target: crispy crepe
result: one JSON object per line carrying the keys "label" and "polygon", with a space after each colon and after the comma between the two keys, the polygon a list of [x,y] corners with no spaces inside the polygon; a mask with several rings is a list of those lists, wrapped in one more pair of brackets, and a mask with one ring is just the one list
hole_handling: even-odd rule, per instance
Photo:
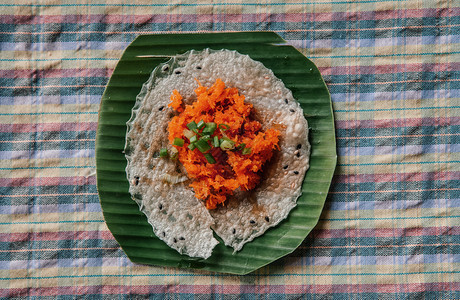
{"label": "crispy crepe", "polygon": [[[148,219],[156,236],[178,252],[189,256],[207,258],[212,254],[212,250],[218,242],[213,236],[213,231],[224,241],[225,245],[233,247],[235,251],[241,250],[244,244],[263,234],[269,228],[275,226],[287,217],[301,193],[302,182],[309,165],[310,144],[308,142],[308,125],[300,106],[294,99],[292,94],[274,74],[261,63],[235,51],[224,50],[216,51],[207,49],[202,51],[191,51],[173,58],[168,62],[157,67],[143,87],[136,100],[131,119],[127,123],[128,128],[125,151],[128,162],[126,170],[130,186],[130,193]],[[224,81],[227,87],[236,87],[241,95],[245,95],[245,102],[253,104],[255,116],[264,129],[273,127],[280,131],[279,149],[265,166],[262,181],[253,191],[236,191],[226,202],[224,206],[211,210],[206,209],[203,202],[195,197],[185,170],[179,161],[159,157],[159,149],[169,147],[167,125],[176,112],[169,106],[171,93],[175,88],[184,98],[184,103],[189,104],[196,100],[194,90],[197,86],[196,79],[204,86],[210,86],[219,78]]]}

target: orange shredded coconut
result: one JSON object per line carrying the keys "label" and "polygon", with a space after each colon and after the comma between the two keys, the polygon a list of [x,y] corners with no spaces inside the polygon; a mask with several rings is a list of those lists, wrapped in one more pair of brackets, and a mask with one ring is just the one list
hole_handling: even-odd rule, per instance
{"label": "orange shredded coconut", "polygon": [[168,103],[168,107],[172,107],[175,110],[179,112],[181,112],[183,111],[182,104],[183,104],[182,99],[183,99],[179,92],[177,90],[173,90],[173,93],[170,98],[172,102],[169,105]]}
{"label": "orange shredded coconut", "polygon": [[[182,147],[176,146],[178,153],[178,158],[185,168],[189,177],[194,180],[190,185],[193,189],[197,198],[205,201],[207,209],[214,209],[219,205],[223,205],[229,195],[239,188],[243,190],[250,190],[256,187],[260,180],[260,175],[263,165],[273,156],[273,150],[279,148],[278,144],[280,131],[271,128],[263,132],[260,123],[251,117],[252,105],[244,102],[245,96],[239,94],[237,88],[227,88],[222,80],[218,79],[210,88],[203,87],[198,81],[199,87],[195,89],[197,100],[190,105],[186,105],[183,109],[182,97],[176,89],[172,92],[170,106],[180,113],[173,117],[168,125],[169,139],[171,145],[176,137],[182,138],[185,142]],[[250,154],[244,154],[240,151],[234,150],[223,151],[220,147],[212,147],[209,152],[217,162],[213,164],[209,163],[198,149],[190,150],[187,146],[191,143],[184,135],[184,131],[189,123],[193,121],[197,123],[201,120],[216,123],[218,127],[212,136],[217,136],[220,140],[224,135],[236,143],[235,145],[245,144],[250,150]],[[225,131],[220,128],[220,123],[230,126]]]}

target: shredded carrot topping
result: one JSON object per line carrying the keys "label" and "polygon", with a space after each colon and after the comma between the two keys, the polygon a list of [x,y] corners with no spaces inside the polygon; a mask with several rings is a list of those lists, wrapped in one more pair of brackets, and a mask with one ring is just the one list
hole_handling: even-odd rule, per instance
{"label": "shredded carrot topping", "polygon": [[171,96],[171,101],[172,101],[168,106],[179,112],[181,112],[183,111],[182,104],[182,99],[183,99],[179,92],[177,90],[173,90],[173,94]]}
{"label": "shredded carrot topping", "polygon": [[[190,185],[193,189],[197,198],[205,201],[207,209],[214,209],[219,205],[223,205],[227,198],[235,189],[252,190],[259,182],[263,165],[273,156],[273,150],[278,149],[279,131],[271,128],[263,132],[260,123],[251,117],[252,105],[244,102],[245,97],[239,94],[237,88],[227,88],[222,80],[218,79],[210,88],[203,87],[198,81],[199,87],[195,89],[197,100],[190,105],[183,105],[182,97],[176,89],[172,93],[170,106],[180,113],[173,117],[168,125],[169,141],[178,151],[178,158],[185,168],[189,177],[194,180]],[[201,121],[218,127],[208,136],[204,135],[206,129],[197,128],[190,131],[189,123],[198,124]],[[190,135],[195,135],[197,139],[203,138],[209,147],[203,148],[196,147]],[[222,146],[222,141],[227,140],[227,145],[234,145],[231,150],[214,143],[218,140]],[[178,138],[185,140],[183,146],[174,145],[174,140]]]}

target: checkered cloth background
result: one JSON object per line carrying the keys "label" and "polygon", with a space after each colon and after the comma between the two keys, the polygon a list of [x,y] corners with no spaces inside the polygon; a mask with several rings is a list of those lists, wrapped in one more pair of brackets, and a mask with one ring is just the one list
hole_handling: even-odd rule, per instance
{"label": "checkered cloth background", "polygon": [[[211,2],[146,0],[126,1],[49,0],[45,1],[8,0],[0,3],[0,297],[7,299],[53,299],[57,298],[132,299],[154,298],[190,299],[460,299],[460,30],[460,1],[348,0],[264,1],[216,0]],[[249,275],[241,276],[132,264],[104,224],[95,183],[95,139],[99,103],[105,86],[124,48],[137,36],[145,33],[268,30],[275,31],[315,63],[322,73],[332,96],[336,121],[338,164],[324,211],[317,226],[295,252]]]}

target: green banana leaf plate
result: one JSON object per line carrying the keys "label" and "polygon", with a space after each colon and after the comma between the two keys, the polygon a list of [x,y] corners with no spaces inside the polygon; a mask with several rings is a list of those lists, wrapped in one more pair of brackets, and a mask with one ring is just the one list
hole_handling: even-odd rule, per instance
{"label": "green banana leaf plate", "polygon": [[[246,274],[256,270],[294,251],[302,242],[317,223],[325,202],[337,161],[334,121],[330,96],[327,88],[316,66],[308,59],[273,32],[237,32],[231,33],[181,34],[160,34],[139,36],[128,46],[113,73],[102,97],[99,114],[96,145],[97,186],[104,217],[108,227],[113,235],[132,262],[143,264],[189,268],[236,274]],[[310,166],[303,183],[302,194],[288,218],[253,241],[245,245],[241,251],[233,254],[233,249],[221,243],[214,248],[212,256],[208,259],[194,258],[181,255],[155,236],[151,227],[146,218],[129,194],[129,184],[125,174],[126,160],[123,151],[125,145],[126,123],[129,119],[137,95],[155,67],[159,64],[167,61],[172,56],[184,53],[192,49],[201,50],[206,48],[235,50],[261,62],[283,81],[300,103],[310,126],[310,140],[312,147]]]}

